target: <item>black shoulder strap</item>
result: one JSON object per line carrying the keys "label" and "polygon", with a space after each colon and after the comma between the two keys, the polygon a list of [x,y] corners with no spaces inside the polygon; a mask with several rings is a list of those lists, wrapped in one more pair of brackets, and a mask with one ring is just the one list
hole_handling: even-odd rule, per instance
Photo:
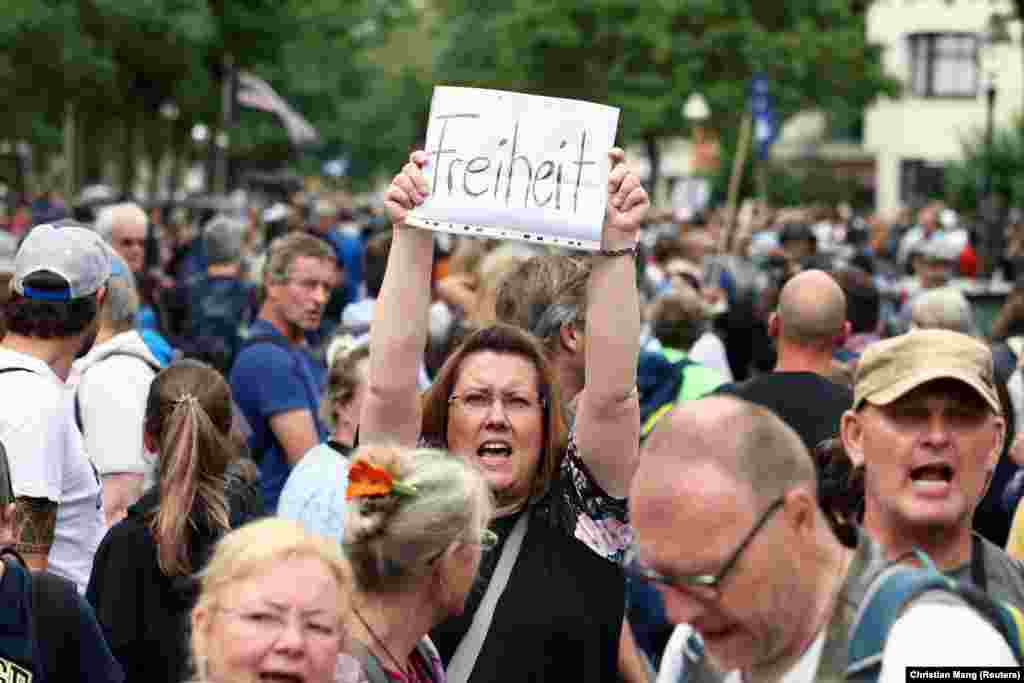
{"label": "black shoulder strap", "polygon": [[263,343],[269,343],[286,349],[291,347],[291,344],[285,339],[278,335],[271,335],[259,335],[245,339],[241,345],[240,350]]}
{"label": "black shoulder strap", "polygon": [[20,367],[8,367],[4,368],[0,368],[0,374],[12,372],[24,371],[25,372],[35,373],[35,371],[28,368]]}
{"label": "black shoulder strap", "polygon": [[979,536],[972,533],[972,551],[970,567],[971,573],[971,579],[975,586],[983,592],[987,592],[987,577],[985,569],[984,554],[984,546]]}
{"label": "black shoulder strap", "polygon": [[107,360],[107,359],[120,356],[134,358],[142,362],[155,373],[159,373],[163,369],[160,364],[148,358],[144,354],[130,351],[123,350],[119,351],[115,351],[103,357],[101,360]]}
{"label": "black shoulder strap", "polygon": [[[119,356],[133,358],[145,363],[156,375],[163,369],[162,366],[142,354],[134,352],[121,350],[123,351],[115,351],[103,357],[100,361]],[[74,395],[74,415],[77,427],[84,436],[84,424],[81,407],[79,387],[76,388]]]}

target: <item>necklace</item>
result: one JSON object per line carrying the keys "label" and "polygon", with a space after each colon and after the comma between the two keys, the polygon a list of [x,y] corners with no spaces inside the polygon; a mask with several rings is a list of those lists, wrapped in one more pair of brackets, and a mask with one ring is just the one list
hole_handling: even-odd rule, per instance
{"label": "necklace", "polygon": [[400,664],[398,658],[394,656],[391,652],[370,626],[357,609],[353,605],[352,611],[364,628],[369,634],[378,647],[381,648],[396,667],[398,672],[410,681],[417,679],[412,673]]}

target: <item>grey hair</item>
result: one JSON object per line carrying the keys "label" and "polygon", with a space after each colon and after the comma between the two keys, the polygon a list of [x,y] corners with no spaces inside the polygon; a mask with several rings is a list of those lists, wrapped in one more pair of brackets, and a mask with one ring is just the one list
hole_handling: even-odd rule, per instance
{"label": "grey hair", "polygon": [[953,288],[945,287],[922,292],[911,303],[911,319],[914,326],[921,329],[946,329],[977,337],[977,328],[971,305],[962,292]]}
{"label": "grey hair", "polygon": [[534,327],[530,332],[541,341],[546,343],[557,335],[564,325],[576,324],[579,320],[579,308],[576,304],[562,303],[553,303],[546,308],[544,312],[538,319]]}
{"label": "grey hair", "polygon": [[138,311],[140,303],[138,294],[132,279],[121,277],[112,277],[108,281],[101,312],[101,321],[118,332],[127,331],[133,328],[135,317]]}
{"label": "grey hair", "polygon": [[144,211],[139,205],[132,202],[124,202],[103,207],[98,213],[94,226],[95,230],[106,243],[112,242],[113,231],[116,224],[122,221],[138,221],[145,225],[148,220]]}
{"label": "grey hair", "polygon": [[330,245],[324,240],[304,232],[292,232],[276,238],[269,246],[262,270],[263,283],[283,283],[288,280],[292,266],[299,257],[306,257],[326,260],[337,264],[335,253]]}
{"label": "grey hair", "polygon": [[245,223],[227,216],[216,216],[207,223],[203,232],[208,264],[222,264],[238,262],[241,258],[242,246],[247,227]]}
{"label": "grey hair", "polygon": [[364,593],[379,594],[400,591],[410,586],[410,580],[429,571],[433,560],[441,556],[449,546],[460,541],[476,543],[493,514],[493,501],[490,490],[479,469],[462,459],[436,449],[407,450],[394,446],[373,445],[361,448],[352,458],[353,466],[362,461],[394,472],[395,479],[417,490],[413,496],[376,496],[350,501],[346,516],[343,548],[351,563],[356,584]]}

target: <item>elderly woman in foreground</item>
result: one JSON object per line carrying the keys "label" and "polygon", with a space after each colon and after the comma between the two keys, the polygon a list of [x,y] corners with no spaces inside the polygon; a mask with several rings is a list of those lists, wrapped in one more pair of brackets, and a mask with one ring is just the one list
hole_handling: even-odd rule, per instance
{"label": "elderly woman in foreground", "polygon": [[494,509],[489,489],[478,468],[438,450],[424,449],[409,450],[391,446],[366,446],[354,455],[346,495],[349,502],[344,545],[345,553],[352,566],[355,589],[347,622],[349,650],[362,665],[361,675],[340,677],[338,683],[360,683],[363,675],[371,683],[444,683],[446,679],[437,651],[427,636],[429,630],[452,615],[462,614],[483,553],[496,540],[487,527]]}
{"label": "elderly woman in foreground", "polygon": [[308,533],[296,522],[271,517],[245,526],[223,537],[202,577],[200,594],[192,615],[192,651],[197,680],[210,683],[233,683],[265,681],[304,683],[334,683],[343,641],[344,618],[349,609],[348,570],[337,544]]}

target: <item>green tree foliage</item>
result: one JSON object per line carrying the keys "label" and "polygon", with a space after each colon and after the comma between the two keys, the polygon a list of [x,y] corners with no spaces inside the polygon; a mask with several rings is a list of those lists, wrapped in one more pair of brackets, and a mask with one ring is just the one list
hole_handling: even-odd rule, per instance
{"label": "green tree foliage", "polygon": [[991,167],[993,194],[1001,199],[1000,205],[1024,207],[1024,123],[1018,122],[1015,126],[994,131],[990,161],[983,130],[975,132],[962,142],[962,161],[947,165],[945,174],[947,198],[956,209],[970,213],[976,213],[982,204],[986,175]]}
{"label": "green tree foliage", "polygon": [[802,109],[823,109],[849,118],[881,94],[895,94],[898,85],[883,73],[879,47],[866,43],[864,17],[848,0],[792,0],[766,3],[760,0],[472,0],[439,1],[437,81],[485,87],[495,87],[604,102],[623,109],[619,132],[622,142],[645,141],[653,152],[659,139],[684,132],[687,125],[680,112],[688,94],[702,91],[712,110],[711,124],[726,137],[733,137],[747,108],[748,84],[753,73],[762,72],[768,77],[780,122]]}
{"label": "green tree foliage", "polygon": [[[203,122],[216,128],[222,116],[221,82],[228,63],[262,77],[320,130],[324,143],[344,149],[346,153],[373,156],[408,146],[404,140],[388,147],[382,127],[374,137],[365,135],[370,112],[394,104],[395,93],[405,93],[408,84],[385,82],[367,54],[385,40],[389,32],[411,16],[407,1],[380,3],[369,0],[41,0],[4,0],[0,5],[5,21],[0,23],[0,89],[6,105],[0,119],[6,138],[30,140],[40,155],[60,153],[69,117],[79,140],[76,174],[81,182],[95,180],[107,160],[120,162],[122,190],[131,187],[138,158],[159,159],[170,146],[185,147],[192,124]],[[285,131],[270,114],[242,111],[232,135],[232,154],[240,158],[264,155],[288,158],[292,154]],[[178,119],[172,123],[159,116],[162,104],[175,103]]]}
{"label": "green tree foliage", "polygon": [[[273,115],[242,109],[230,136],[233,159],[280,159],[313,171],[325,157],[348,156],[357,186],[393,170],[424,132],[431,85],[449,83],[509,89],[605,102],[622,108],[621,143],[643,141],[656,156],[658,139],[686,132],[680,109],[690,92],[702,91],[713,110],[712,126],[731,139],[745,110],[748,78],[758,70],[768,75],[781,120],[808,106],[851,114],[894,85],[882,75],[878,49],[865,43],[863,13],[851,10],[850,0],[502,0],[0,0],[0,90],[6,105],[0,116],[6,137],[31,141],[40,156],[60,154],[69,118],[77,139],[75,176],[81,184],[98,176],[104,163],[118,162],[123,187],[130,187],[138,158],[159,159],[172,148],[180,159],[188,146],[188,132],[196,122],[216,126],[221,118],[221,81],[227,61],[266,80],[319,130],[323,146],[314,154],[297,155]],[[175,102],[179,115],[173,123],[160,116],[166,102]]]}

